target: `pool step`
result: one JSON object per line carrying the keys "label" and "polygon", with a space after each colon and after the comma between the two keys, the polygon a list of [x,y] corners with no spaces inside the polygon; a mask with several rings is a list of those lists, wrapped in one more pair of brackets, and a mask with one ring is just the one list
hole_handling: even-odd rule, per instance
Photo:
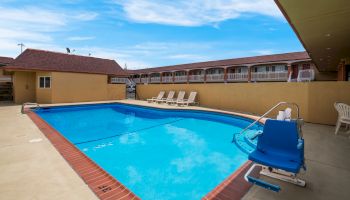
{"label": "pool step", "polygon": [[234,136],[234,141],[239,148],[246,153],[249,154],[255,150],[257,143],[257,139],[256,137],[253,141],[251,138],[255,135],[258,130],[249,130],[242,134],[238,133],[235,133]]}
{"label": "pool step", "polygon": [[[254,148],[255,149],[257,145],[257,138],[254,138],[259,130],[251,130],[249,131],[245,131],[247,132],[243,135],[245,136],[244,139],[246,140],[247,144]],[[255,139],[252,139],[253,138]]]}

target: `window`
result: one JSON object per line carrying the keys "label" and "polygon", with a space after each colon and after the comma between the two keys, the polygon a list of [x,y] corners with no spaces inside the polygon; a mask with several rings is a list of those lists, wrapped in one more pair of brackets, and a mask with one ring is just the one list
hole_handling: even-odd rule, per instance
{"label": "window", "polygon": [[39,77],[39,88],[51,88],[51,77]]}

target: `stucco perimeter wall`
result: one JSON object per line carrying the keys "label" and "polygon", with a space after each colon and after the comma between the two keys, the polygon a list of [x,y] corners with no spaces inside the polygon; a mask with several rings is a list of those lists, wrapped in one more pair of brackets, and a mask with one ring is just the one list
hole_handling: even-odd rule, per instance
{"label": "stucco perimeter wall", "polygon": [[191,91],[197,91],[201,107],[202,106],[213,108],[232,110],[252,113],[257,114],[262,114],[274,105],[281,101],[294,102],[300,106],[301,112],[301,116],[305,121],[324,124],[335,124],[337,114],[333,106],[334,101],[341,101],[350,104],[350,83],[346,82],[313,82],[309,83],[230,83],[226,84],[222,83],[198,84],[159,84],[137,85],[137,94],[140,99],[145,99],[156,96],[161,89],[166,91],[173,90],[177,91],[181,90],[185,90],[187,94]]}
{"label": "stucco perimeter wall", "polygon": [[36,102],[36,91],[35,93],[36,87],[36,76],[35,72],[15,72],[13,75],[13,84],[14,102],[17,104],[21,104],[25,102]]}
{"label": "stucco perimeter wall", "polygon": [[126,85],[124,84],[108,84],[107,87],[107,96],[108,100],[116,100],[125,99],[126,97]]}
{"label": "stucco perimeter wall", "polygon": [[[123,84],[115,87],[111,86],[107,83],[107,75],[90,74],[82,73],[74,73],[56,72],[52,72],[52,103],[67,103],[76,102],[99,101],[110,100],[125,99],[125,85]],[[122,91],[118,90],[123,88],[124,95],[121,95]]]}

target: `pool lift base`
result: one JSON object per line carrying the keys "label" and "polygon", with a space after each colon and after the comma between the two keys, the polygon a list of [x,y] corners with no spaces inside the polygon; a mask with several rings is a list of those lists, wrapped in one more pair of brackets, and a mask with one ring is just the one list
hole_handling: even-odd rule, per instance
{"label": "pool lift base", "polygon": [[260,179],[250,176],[250,174],[254,169],[254,168],[259,166],[263,168],[260,172],[261,175],[267,176],[276,179],[294,184],[301,187],[305,187],[306,186],[306,182],[304,180],[297,178],[295,173],[291,173],[283,170],[273,168],[258,164],[254,163],[250,168],[245,175],[244,178],[246,181],[272,191],[278,192],[282,189],[279,185],[275,185]]}

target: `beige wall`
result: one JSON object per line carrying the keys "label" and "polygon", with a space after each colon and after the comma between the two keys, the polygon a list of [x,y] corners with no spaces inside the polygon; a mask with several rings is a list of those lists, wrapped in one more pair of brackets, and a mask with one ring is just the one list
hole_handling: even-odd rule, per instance
{"label": "beige wall", "polygon": [[25,102],[35,102],[36,100],[36,94],[35,89],[36,91],[36,79],[35,72],[15,72],[13,76],[13,84],[14,102],[18,104],[21,104]]}
{"label": "beige wall", "polygon": [[36,102],[39,103],[46,103],[44,104],[52,103],[52,86],[51,84],[51,88],[39,88],[39,77],[42,76],[48,76],[52,77],[52,73],[50,72],[36,72]]}
{"label": "beige wall", "polygon": [[140,99],[144,99],[156,96],[160,90],[177,90],[175,91],[184,90],[188,93],[191,91],[197,91],[200,103],[203,106],[222,109],[233,110],[258,114],[262,114],[275,104],[281,101],[295,102],[301,107],[301,115],[306,121],[315,123],[330,124],[334,124],[336,120],[336,112],[333,107],[334,101],[341,101],[350,104],[350,83],[344,82],[312,82],[310,83],[232,83],[226,84],[222,83],[200,84],[159,84],[137,85],[137,94]]}
{"label": "beige wall", "polygon": [[74,102],[97,101],[109,100],[124,99],[125,97],[125,84],[117,85],[119,86],[107,84],[107,75],[88,74],[80,73],[70,73],[56,72],[52,72],[52,103],[65,103]]}
{"label": "beige wall", "polygon": [[[125,99],[125,92],[126,88],[125,84],[107,84],[107,75],[88,74],[80,73],[49,72],[24,72],[16,71],[14,74],[14,95],[15,103],[20,104],[26,102],[49,103],[65,103],[78,102],[97,101],[112,100]],[[51,88],[39,88],[39,76],[51,76]]]}
{"label": "beige wall", "polygon": [[107,98],[108,100],[125,99],[126,97],[126,85],[124,84],[108,84],[107,87]]}

